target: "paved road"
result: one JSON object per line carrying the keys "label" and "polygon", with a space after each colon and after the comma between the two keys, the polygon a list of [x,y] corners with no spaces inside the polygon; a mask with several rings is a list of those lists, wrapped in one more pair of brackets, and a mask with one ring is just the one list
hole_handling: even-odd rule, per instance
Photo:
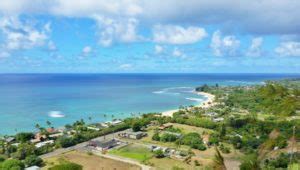
{"label": "paved road", "polygon": [[[80,143],[74,146],[72,146],[70,147],[57,149],[52,152],[42,155],[40,155],[40,158],[47,158],[59,155],[63,153],[65,153],[73,150],[77,150],[82,148],[86,146],[89,142],[89,141],[81,143]],[[115,134],[115,138],[119,132],[120,133],[126,131],[126,130],[122,131],[121,131],[106,135],[105,138],[108,139],[112,139]],[[104,140],[104,136],[102,136],[98,137],[91,140]]]}
{"label": "paved road", "polygon": [[[44,159],[45,158],[53,157],[73,150],[86,150],[84,149],[85,147],[90,142],[88,141],[86,142],[80,143],[74,146],[72,146],[70,147],[57,149],[52,152],[39,156]],[[93,149],[93,153],[100,156],[111,159],[127,163],[136,165],[142,168],[142,170],[151,170],[151,167],[140,163],[137,161],[130,159],[113,155],[102,154],[101,152],[94,150]],[[121,133],[126,131],[128,130],[124,130],[124,131],[115,132],[113,135],[113,133],[105,136],[105,139],[111,139],[115,136],[116,137],[118,133]],[[93,140],[104,140],[104,136],[103,136],[92,139]]]}

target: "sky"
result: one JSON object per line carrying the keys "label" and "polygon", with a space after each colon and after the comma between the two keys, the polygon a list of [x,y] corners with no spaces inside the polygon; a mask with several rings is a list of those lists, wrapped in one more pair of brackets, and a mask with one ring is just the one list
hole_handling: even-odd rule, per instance
{"label": "sky", "polygon": [[0,5],[0,73],[300,73],[300,0],[247,0],[243,1],[233,0],[150,0],[117,0],[111,1],[95,0],[1,0]]}

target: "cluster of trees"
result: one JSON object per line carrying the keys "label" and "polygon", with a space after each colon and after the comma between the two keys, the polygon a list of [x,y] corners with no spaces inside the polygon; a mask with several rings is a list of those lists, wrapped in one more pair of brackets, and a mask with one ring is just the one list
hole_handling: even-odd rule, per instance
{"label": "cluster of trees", "polygon": [[[34,134],[29,132],[22,132],[15,135],[16,141],[20,144],[16,145],[12,145],[8,143],[3,140],[0,140],[0,169],[22,169],[25,167],[36,165],[39,166],[43,165],[43,161],[38,156],[52,151],[56,148],[63,147],[68,147],[91,139],[96,137],[106,135],[115,132],[130,128],[130,127],[137,131],[148,124],[152,121],[156,121],[161,124],[169,122],[169,118],[156,117],[154,113],[152,114],[148,114],[138,118],[128,118],[123,121],[123,123],[105,128],[98,131],[88,129],[86,123],[82,120],[77,121],[72,124],[66,125],[66,129],[74,131],[72,136],[65,135],[56,139],[54,144],[50,144],[37,148],[30,141],[34,136]],[[46,135],[47,135],[45,128],[43,128],[38,125],[38,129]],[[65,164],[60,167],[66,166]]]}
{"label": "cluster of trees", "polygon": [[189,133],[185,135],[179,140],[176,141],[177,143],[189,146],[192,148],[200,150],[206,150],[206,146],[205,146],[201,137],[198,133],[192,132],[193,133]]}
{"label": "cluster of trees", "polygon": [[157,132],[156,131],[152,137],[152,140],[166,142],[175,142],[178,146],[182,145],[186,145],[191,147],[192,148],[202,150],[206,150],[206,148],[201,137],[198,133],[190,133],[186,134],[181,137],[179,137],[173,134],[167,133],[165,133],[161,135]]}
{"label": "cluster of trees", "polygon": [[156,131],[152,137],[152,139],[156,141],[169,142],[175,142],[178,138],[177,136],[173,134],[165,133],[161,135],[157,132]]}

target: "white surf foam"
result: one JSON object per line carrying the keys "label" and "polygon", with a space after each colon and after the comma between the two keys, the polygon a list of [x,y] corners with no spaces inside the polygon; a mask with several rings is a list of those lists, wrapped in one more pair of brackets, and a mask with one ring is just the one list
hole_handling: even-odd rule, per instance
{"label": "white surf foam", "polygon": [[193,101],[202,102],[204,100],[200,98],[190,98],[188,97],[185,99]]}
{"label": "white surf foam", "polygon": [[48,116],[50,117],[57,118],[61,118],[66,116],[60,111],[50,111],[49,113],[48,111]]}

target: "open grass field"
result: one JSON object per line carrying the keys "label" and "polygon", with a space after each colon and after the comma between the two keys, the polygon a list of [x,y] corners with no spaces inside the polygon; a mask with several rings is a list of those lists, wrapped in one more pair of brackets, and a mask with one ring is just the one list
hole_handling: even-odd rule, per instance
{"label": "open grass field", "polygon": [[153,156],[153,154],[150,149],[145,146],[144,146],[137,144],[132,144],[116,149],[112,149],[114,150],[109,151],[109,153],[115,155],[132,159],[142,162],[143,162],[149,159]]}
{"label": "open grass field", "polygon": [[151,164],[151,165],[155,167],[156,170],[170,170],[175,167],[182,168],[185,170],[197,170],[202,168],[203,170],[203,167],[197,166],[196,167],[192,161],[190,165],[186,163],[181,161],[168,158],[161,158],[159,159],[154,157],[147,161]]}
{"label": "open grass field", "polygon": [[135,170],[140,170],[140,167],[126,163],[110,159],[109,159],[94,155],[89,155],[86,153],[84,153],[76,151],[72,151],[55,157],[48,158],[44,160],[46,162],[46,166],[41,169],[43,170],[47,170],[48,168],[63,162],[67,161],[82,165],[84,170]]}
{"label": "open grass field", "polygon": [[173,123],[169,123],[172,124],[174,128],[178,128],[184,133],[196,132],[200,134],[200,135],[204,132],[208,133],[212,133],[213,131],[214,130],[198,127],[192,126],[181,124]]}

